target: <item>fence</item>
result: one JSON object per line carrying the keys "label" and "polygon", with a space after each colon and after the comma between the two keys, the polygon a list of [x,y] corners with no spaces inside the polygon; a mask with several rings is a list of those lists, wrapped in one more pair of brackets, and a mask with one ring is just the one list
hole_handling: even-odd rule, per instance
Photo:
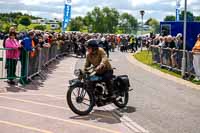
{"label": "fence", "polygon": [[7,79],[14,79],[18,78],[24,84],[27,79],[31,79],[34,76],[41,73],[42,69],[42,68],[46,67],[49,63],[64,55],[69,53],[69,50],[70,42],[61,43],[57,41],[54,41],[49,48],[43,47],[45,48],[36,48],[35,51],[31,52],[27,52],[21,49],[20,58],[15,61],[10,61],[7,59],[6,58],[7,51],[13,52],[11,51],[14,49],[10,49],[0,48],[0,80]]}
{"label": "fence", "polygon": [[19,63],[19,59],[15,58],[17,59],[11,58],[6,58],[6,54],[8,54],[5,52],[9,52],[11,57],[15,56],[16,52],[15,54],[15,49],[8,48],[10,49],[6,48],[0,48],[0,80],[5,79],[12,79],[19,78],[23,77],[21,75],[21,63]]}
{"label": "fence", "polygon": [[[160,64],[161,67],[165,67],[175,71],[181,72],[182,62],[183,54],[183,50],[179,50],[167,48],[161,48],[157,46],[151,46],[150,49],[152,52],[152,58],[154,63]],[[190,76],[195,75],[193,64],[193,55],[191,51],[186,51],[186,73]]]}

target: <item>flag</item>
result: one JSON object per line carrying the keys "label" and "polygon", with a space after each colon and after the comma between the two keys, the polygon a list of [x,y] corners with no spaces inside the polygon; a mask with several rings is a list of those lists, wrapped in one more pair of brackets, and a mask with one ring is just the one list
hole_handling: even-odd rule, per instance
{"label": "flag", "polygon": [[68,24],[71,18],[71,4],[72,4],[71,0],[65,0],[64,11],[63,19],[62,28],[62,32],[64,32],[65,31]]}
{"label": "flag", "polygon": [[181,5],[180,4],[180,0],[177,0],[176,5],[176,21],[179,21],[180,19],[180,9]]}

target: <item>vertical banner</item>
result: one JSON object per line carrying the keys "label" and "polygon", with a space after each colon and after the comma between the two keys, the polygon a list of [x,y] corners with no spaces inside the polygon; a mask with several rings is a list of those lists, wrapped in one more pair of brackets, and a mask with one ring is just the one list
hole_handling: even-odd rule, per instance
{"label": "vertical banner", "polygon": [[177,0],[176,3],[176,21],[179,21],[180,19],[180,6],[181,8],[180,0]]}
{"label": "vertical banner", "polygon": [[66,32],[65,31],[69,22],[71,18],[71,4],[72,4],[71,0],[65,0],[64,11],[63,19],[62,28],[62,32]]}

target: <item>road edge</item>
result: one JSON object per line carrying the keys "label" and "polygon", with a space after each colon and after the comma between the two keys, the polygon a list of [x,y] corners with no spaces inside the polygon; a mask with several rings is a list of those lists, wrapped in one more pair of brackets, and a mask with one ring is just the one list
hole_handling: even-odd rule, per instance
{"label": "road edge", "polygon": [[200,86],[198,85],[196,85],[190,82],[180,78],[175,77],[166,73],[160,71],[151,67],[140,62],[133,57],[133,54],[127,54],[126,57],[129,62],[143,69],[156,75],[171,81],[173,81],[179,84],[192,88],[196,90],[200,90]]}

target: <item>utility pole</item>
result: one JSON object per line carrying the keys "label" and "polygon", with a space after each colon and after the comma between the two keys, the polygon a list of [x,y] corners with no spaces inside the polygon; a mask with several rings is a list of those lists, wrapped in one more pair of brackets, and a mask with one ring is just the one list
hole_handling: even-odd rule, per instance
{"label": "utility pole", "polygon": [[[144,10],[141,10],[140,13],[142,21],[142,30],[141,35],[143,35],[143,27],[144,23],[143,25],[143,19],[145,12]],[[143,47],[143,41],[141,36],[141,52]]]}
{"label": "utility pole", "polygon": [[183,40],[184,38],[183,43],[183,51],[182,66],[182,72],[181,72],[183,79],[185,75],[186,63],[186,56],[185,58],[186,54],[186,43],[187,33],[186,35],[187,29],[187,0],[185,0],[184,11],[184,36]]}

